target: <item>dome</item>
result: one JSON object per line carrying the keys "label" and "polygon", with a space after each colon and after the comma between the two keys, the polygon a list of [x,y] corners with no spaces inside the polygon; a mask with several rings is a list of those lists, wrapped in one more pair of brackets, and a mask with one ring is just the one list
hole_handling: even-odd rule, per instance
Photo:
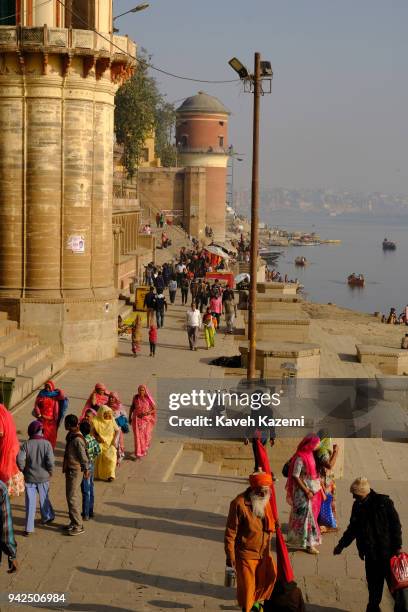
{"label": "dome", "polygon": [[177,110],[177,113],[199,112],[213,114],[230,114],[230,111],[215,97],[209,95],[203,91],[199,91],[196,95],[187,98]]}

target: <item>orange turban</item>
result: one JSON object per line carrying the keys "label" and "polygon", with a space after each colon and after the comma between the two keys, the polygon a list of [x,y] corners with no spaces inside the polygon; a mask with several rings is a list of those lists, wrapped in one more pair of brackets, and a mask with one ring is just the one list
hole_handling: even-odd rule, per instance
{"label": "orange turban", "polygon": [[256,473],[251,474],[249,478],[249,482],[251,487],[255,489],[255,488],[264,487],[268,487],[272,485],[272,477],[270,474],[263,472],[254,472]]}

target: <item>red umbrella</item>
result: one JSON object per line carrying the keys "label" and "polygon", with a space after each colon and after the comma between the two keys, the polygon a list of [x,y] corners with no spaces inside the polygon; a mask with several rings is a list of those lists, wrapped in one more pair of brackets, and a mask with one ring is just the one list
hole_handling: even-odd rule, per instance
{"label": "red umbrella", "polygon": [[[291,565],[287,548],[280,526],[276,526],[276,544],[277,562],[278,578],[284,582],[288,583],[294,581],[294,573]],[[267,453],[261,442],[257,438],[256,443],[256,447],[257,461],[258,465],[265,473],[272,474]],[[276,498],[276,494],[274,485],[272,481],[270,502],[271,508],[275,521],[279,520]]]}

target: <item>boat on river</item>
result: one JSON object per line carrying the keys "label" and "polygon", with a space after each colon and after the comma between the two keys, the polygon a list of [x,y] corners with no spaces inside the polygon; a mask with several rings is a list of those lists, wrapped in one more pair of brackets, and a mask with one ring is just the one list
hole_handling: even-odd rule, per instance
{"label": "boat on river", "polygon": [[308,263],[306,257],[302,256],[295,258],[295,265],[301,267],[305,267],[307,264]]}
{"label": "boat on river", "polygon": [[396,250],[396,243],[385,238],[382,243],[382,246],[383,250]]}
{"label": "boat on river", "polygon": [[352,273],[353,274],[349,275],[347,281],[349,286],[353,286],[364,287],[365,283],[365,279],[363,275],[362,274],[358,274]]}

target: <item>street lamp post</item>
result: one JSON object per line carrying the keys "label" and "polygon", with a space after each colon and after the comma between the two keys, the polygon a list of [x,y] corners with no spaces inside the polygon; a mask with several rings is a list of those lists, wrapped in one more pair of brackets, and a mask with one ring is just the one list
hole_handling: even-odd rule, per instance
{"label": "street lamp post", "polygon": [[[146,2],[137,5],[131,9],[128,10],[120,14],[113,17],[112,23],[114,24],[115,21],[119,18],[130,13],[134,13],[142,11],[148,8],[149,8],[150,4]],[[117,32],[119,31],[117,28],[113,27],[113,32]]]}
{"label": "street lamp post", "polygon": [[[256,365],[256,289],[259,231],[259,148],[260,96],[271,91],[272,70],[270,62],[261,60],[261,54],[257,51],[254,56],[254,74],[250,74],[245,66],[236,58],[232,58],[229,63],[244,83],[244,89],[254,94],[253,119],[253,147],[252,170],[251,203],[251,240],[250,263],[250,284],[248,308],[248,331],[249,345],[247,371],[247,380],[255,379]],[[269,91],[265,91],[263,81],[269,82]]]}

